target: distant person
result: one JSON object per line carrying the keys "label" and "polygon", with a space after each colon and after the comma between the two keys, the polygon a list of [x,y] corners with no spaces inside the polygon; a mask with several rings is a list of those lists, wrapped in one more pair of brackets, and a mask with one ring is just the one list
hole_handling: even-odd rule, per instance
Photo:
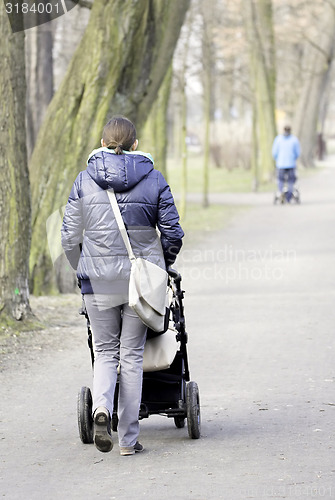
{"label": "distant person", "polygon": [[283,201],[285,195],[284,192],[284,185],[287,181],[287,187],[286,198],[288,202],[291,200],[296,179],[296,161],[300,155],[300,144],[298,138],[291,133],[291,127],[287,125],[284,128],[284,133],[277,136],[273,142],[272,151],[272,155],[276,163],[277,174],[278,190]]}

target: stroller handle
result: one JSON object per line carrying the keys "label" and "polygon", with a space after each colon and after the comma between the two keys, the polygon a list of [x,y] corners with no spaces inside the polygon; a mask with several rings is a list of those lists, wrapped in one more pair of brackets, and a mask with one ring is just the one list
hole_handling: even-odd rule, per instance
{"label": "stroller handle", "polygon": [[168,275],[176,281],[181,281],[181,275],[175,270],[170,267],[168,267],[167,270]]}

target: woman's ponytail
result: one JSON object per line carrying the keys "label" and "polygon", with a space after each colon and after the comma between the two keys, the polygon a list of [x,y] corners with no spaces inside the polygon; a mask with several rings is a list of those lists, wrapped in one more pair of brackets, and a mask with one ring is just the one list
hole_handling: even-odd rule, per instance
{"label": "woman's ponytail", "polygon": [[123,153],[123,149],[121,145],[118,144],[114,149],[115,153],[118,155],[122,154]]}

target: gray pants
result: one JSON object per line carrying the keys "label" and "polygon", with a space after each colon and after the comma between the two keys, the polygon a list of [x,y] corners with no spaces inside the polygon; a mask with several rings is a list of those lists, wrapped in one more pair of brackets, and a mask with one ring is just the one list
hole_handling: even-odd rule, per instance
{"label": "gray pants", "polygon": [[119,445],[123,447],[133,446],[136,442],[139,434],[139,422],[138,418],[141,399],[143,372],[143,355],[146,336],[146,327],[127,303],[115,306],[114,297],[109,295],[85,294],[84,299],[91,325],[93,335],[95,359],[94,368],[93,393],[93,413],[98,406],[105,406],[112,416],[114,395],[117,378],[117,369],[120,362],[118,413],[119,420],[118,429]]}

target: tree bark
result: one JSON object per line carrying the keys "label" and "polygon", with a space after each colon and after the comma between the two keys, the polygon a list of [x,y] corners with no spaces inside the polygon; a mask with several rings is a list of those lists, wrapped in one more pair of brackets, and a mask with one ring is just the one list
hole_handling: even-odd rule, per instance
{"label": "tree bark", "polygon": [[85,8],[80,2],[76,7],[71,9],[67,14],[59,17],[52,22],[53,38],[53,68],[54,90],[56,92],[61,84],[75,52],[82,38],[88,24],[91,11],[90,8]]}
{"label": "tree bark", "polygon": [[293,131],[299,138],[301,143],[301,163],[306,167],[310,167],[314,166],[314,161],[318,127],[318,119],[323,97],[331,71],[331,64],[334,56],[335,40],[335,1],[332,6],[329,2],[325,2],[323,15],[320,21],[319,37],[316,44],[311,45],[311,41],[306,41],[306,45],[305,49],[306,57],[304,72],[306,76],[295,115]]}
{"label": "tree bark", "polygon": [[187,196],[188,174],[188,156],[187,133],[187,121],[188,107],[187,84],[188,59],[190,47],[190,40],[192,31],[194,14],[194,2],[188,14],[184,29],[184,33],[182,36],[180,53],[181,57],[180,65],[175,75],[177,80],[177,92],[178,90],[180,116],[177,122],[177,139],[180,138],[180,142],[179,144],[182,162],[181,169],[181,186],[179,207],[179,211],[181,219],[186,218]]}
{"label": "tree bark", "polygon": [[187,113],[188,105],[187,100],[185,67],[182,76],[181,89],[180,87],[181,105],[181,129],[180,133],[181,141],[182,172],[181,179],[180,207],[179,208],[180,212],[180,216],[182,220],[186,217],[187,197],[188,175],[188,159],[187,136]]}
{"label": "tree bark", "polygon": [[212,18],[215,12],[215,3],[211,0],[209,6],[206,2],[206,5],[202,4],[202,16],[203,22],[202,43],[203,77],[203,91],[204,133],[204,148],[203,171],[203,199],[202,204],[204,208],[209,207],[209,172],[210,150],[210,130],[212,111],[212,97],[214,93],[213,78],[214,66],[215,68],[213,49],[213,20]]}
{"label": "tree bark", "polygon": [[121,113],[129,117],[136,125],[139,133],[148,116],[162,82],[170,65],[175,46],[190,0],[180,0],[176,2],[162,2],[158,0],[94,0],[88,26],[71,62],[63,82],[51,103],[39,134],[31,160],[31,175],[33,208],[32,227],[31,276],[34,293],[48,293],[57,288],[47,245],[45,226],[47,218],[65,204],[72,184],[78,172],[85,168],[85,161],[90,150],[99,145],[103,126],[111,114]]}
{"label": "tree bark", "polygon": [[27,142],[28,158],[32,153],[37,135],[48,106],[52,98],[54,86],[53,81],[53,64],[52,51],[53,39],[52,34],[49,14],[44,13],[45,19],[45,24],[29,29],[26,38],[26,61],[27,75],[26,73],[27,85]]}
{"label": "tree bark", "polygon": [[167,175],[166,161],[167,151],[167,114],[172,82],[172,66],[171,64],[160,89],[157,98],[152,108],[142,133],[142,135],[139,139],[139,149],[149,152],[152,154],[155,161],[155,167],[162,172],[166,180],[168,180]]}
{"label": "tree bark", "polygon": [[2,41],[0,47],[0,58],[2,65],[0,77],[0,222],[0,320],[4,325],[9,319],[22,320],[30,316],[31,312],[29,302],[28,279],[28,266],[30,239],[30,190],[27,163],[25,115],[25,101],[26,95],[24,41],[24,31],[12,34],[10,25],[3,2],[0,2],[0,23],[2,30]]}
{"label": "tree bark", "polygon": [[276,133],[275,114],[275,83],[276,79],[274,38],[272,20],[272,7],[271,0],[248,0],[245,4],[245,24],[249,43],[250,69],[253,92],[255,102],[253,107],[256,111],[256,120],[254,121],[256,129],[253,134],[257,139],[258,166],[259,178],[260,182],[269,182],[273,171],[272,146]]}
{"label": "tree bark", "polygon": [[256,192],[258,191],[260,182],[259,178],[259,174],[258,167],[259,167],[258,160],[258,156],[257,125],[257,109],[254,101],[253,105],[252,116],[252,125],[251,158],[251,169],[253,173],[253,191]]}
{"label": "tree bark", "polygon": [[46,12],[34,14],[40,19],[42,15],[45,23],[25,31],[26,66],[27,96],[27,142],[28,158],[30,158],[33,151],[38,133],[50,102],[61,81],[65,75],[68,66],[78,44],[86,28],[90,12],[89,8],[84,8],[77,6],[69,11],[66,15],[61,16],[51,21],[51,16]]}

